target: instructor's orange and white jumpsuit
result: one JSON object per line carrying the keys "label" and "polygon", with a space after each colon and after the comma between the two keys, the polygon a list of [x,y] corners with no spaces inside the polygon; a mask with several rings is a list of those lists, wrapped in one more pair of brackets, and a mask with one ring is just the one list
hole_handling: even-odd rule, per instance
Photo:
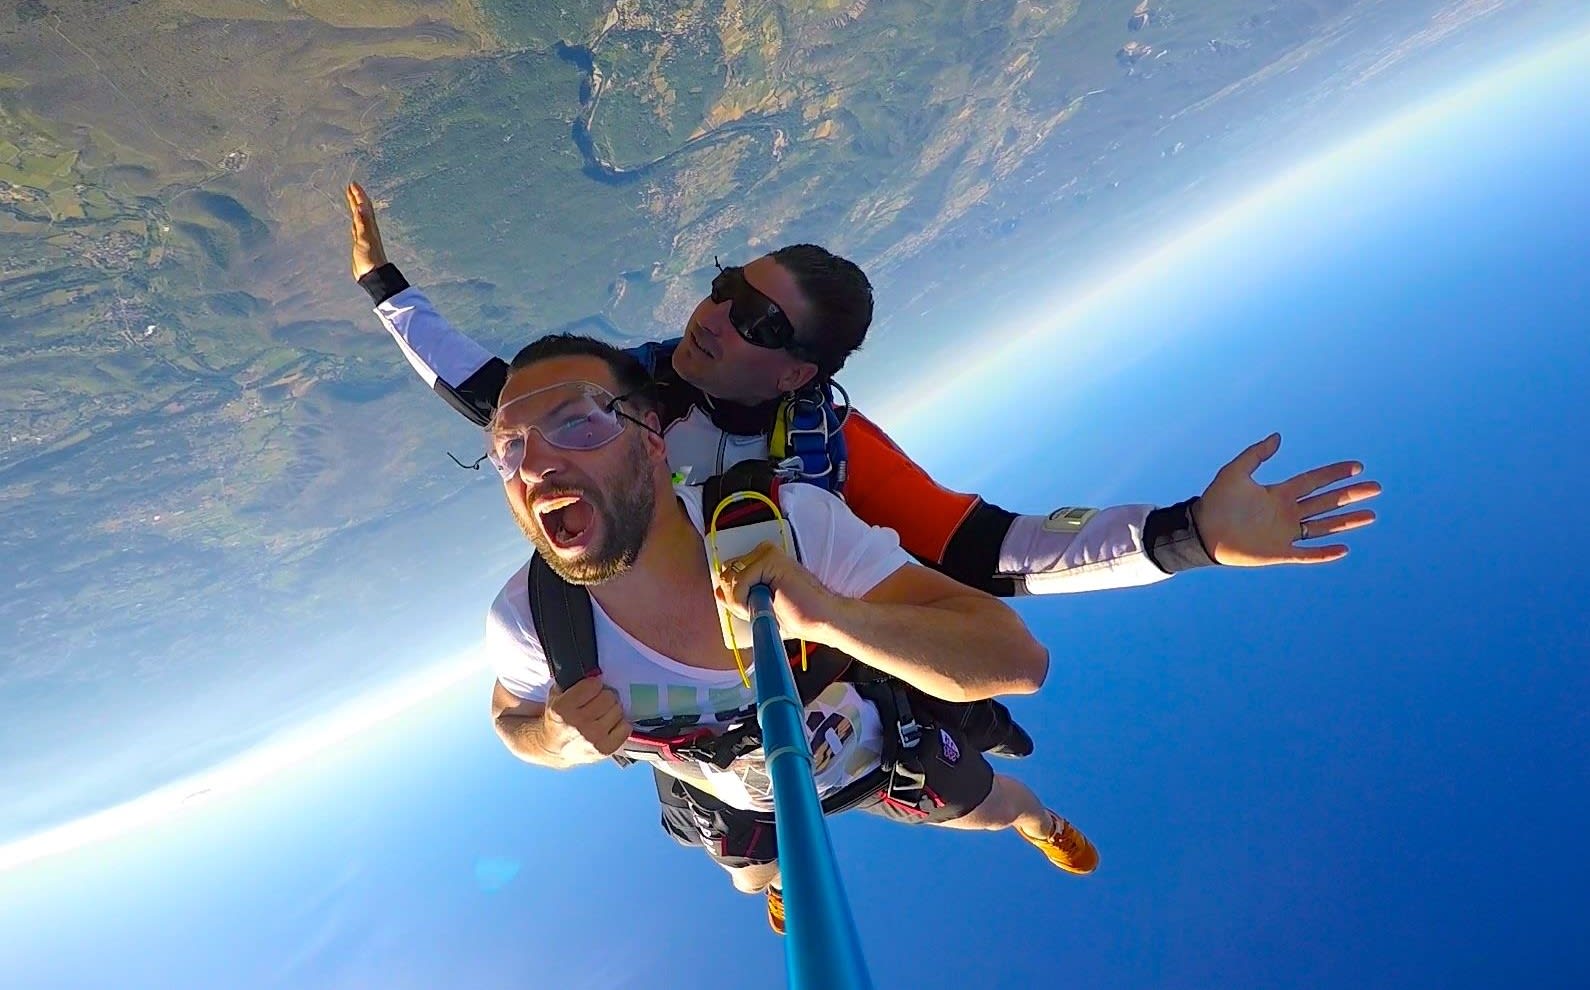
{"label": "instructor's orange and white jumpsuit", "polygon": [[[1212,563],[1192,523],[1192,499],[1166,507],[1132,504],[1101,508],[1063,508],[1047,514],[1021,515],[939,484],[861,413],[852,409],[843,426],[848,470],[842,494],[852,511],[864,521],[896,530],[904,548],[922,562],[968,585],[1002,596],[1061,593],[1138,586],[1160,581],[1180,571]],[[489,421],[507,374],[508,364],[451,325],[421,291],[411,286],[394,265],[387,264],[359,279],[375,304],[375,312],[421,378],[456,410],[483,428]],[[741,460],[769,457],[768,435],[776,420],[778,401],[749,406],[709,398],[676,374],[668,360],[657,360],[654,371],[671,467],[685,484],[699,484]],[[653,344],[664,356],[670,345]]]}

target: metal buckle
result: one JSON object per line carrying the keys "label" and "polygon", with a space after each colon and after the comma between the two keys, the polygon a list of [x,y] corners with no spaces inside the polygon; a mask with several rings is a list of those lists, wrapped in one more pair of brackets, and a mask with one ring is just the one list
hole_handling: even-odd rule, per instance
{"label": "metal buckle", "polygon": [[897,727],[902,747],[909,750],[915,748],[920,741],[921,731],[916,719],[912,718],[904,722],[898,723]]}
{"label": "metal buckle", "polygon": [[[822,470],[817,472],[808,472],[800,454],[793,454],[778,462],[774,471],[784,477],[783,472],[795,472],[790,477],[819,478],[825,477],[834,472],[834,465],[827,447],[829,433],[825,430],[790,430],[788,436],[792,438],[797,433],[808,433],[820,435],[824,440],[820,455],[823,466]],[[813,451],[814,456],[818,453]],[[794,446],[792,441],[790,447]]]}
{"label": "metal buckle", "polygon": [[[801,478],[818,479],[827,477],[835,472],[835,466],[829,451],[829,443],[833,433],[828,412],[829,400],[824,394],[796,395],[788,401],[788,410],[784,417],[787,428],[785,432],[786,449],[792,453],[777,464],[775,470],[779,477],[788,480]],[[815,461],[820,455],[822,470],[808,473],[802,455],[794,452],[797,446],[796,438],[803,435],[812,435],[820,440],[809,455]],[[816,425],[811,427],[795,427],[795,416],[808,413],[815,417]]]}
{"label": "metal buckle", "polygon": [[660,748],[664,757],[672,762],[701,762],[700,751],[695,745],[704,738],[711,737],[711,729],[701,728],[672,740],[660,742]]}

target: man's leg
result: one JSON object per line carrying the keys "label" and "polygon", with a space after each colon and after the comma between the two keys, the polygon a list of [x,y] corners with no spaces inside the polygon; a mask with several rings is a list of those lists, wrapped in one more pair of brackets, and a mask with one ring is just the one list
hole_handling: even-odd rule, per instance
{"label": "man's leg", "polygon": [[1046,807],[1031,790],[1017,780],[994,773],[984,754],[976,750],[958,730],[940,726],[925,729],[916,748],[904,761],[907,769],[922,775],[922,785],[915,803],[900,800],[897,794],[881,795],[862,809],[897,820],[967,830],[1001,830],[1014,827],[1022,838],[1041,850],[1053,865],[1079,875],[1091,872],[1098,864],[1098,853],[1082,833]]}
{"label": "man's leg", "polygon": [[1096,848],[1079,830],[1044,805],[1031,789],[1013,778],[996,774],[989,797],[967,814],[956,818],[930,822],[945,828],[975,830],[1001,830],[1014,827],[1022,838],[1045,854],[1054,866],[1078,875],[1086,875],[1097,868],[1099,858]]}
{"label": "man's leg", "polygon": [[778,934],[784,934],[784,913],[774,824],[770,814],[730,808],[709,795],[659,771],[656,776],[664,829],[681,844],[701,846],[710,858],[727,872],[735,889],[746,894],[766,894],[769,926]]}
{"label": "man's leg", "polygon": [[771,814],[730,808],[708,794],[654,768],[654,776],[661,809],[661,823],[665,831],[682,845],[701,847],[711,859],[728,873],[736,889],[749,894],[766,893],[769,924],[779,934],[783,934],[783,908],[777,857],[776,832]]}
{"label": "man's leg", "polygon": [[1014,827],[1029,835],[1043,834],[1050,826],[1050,813],[1032,790],[1014,778],[996,774],[988,797],[966,814],[956,818],[928,823],[948,828],[972,830],[999,830]]}
{"label": "man's leg", "polygon": [[736,889],[747,894],[766,894],[766,910],[769,926],[778,935],[785,935],[785,916],[780,873],[777,861],[744,865],[736,865],[713,856],[714,860],[727,871]]}

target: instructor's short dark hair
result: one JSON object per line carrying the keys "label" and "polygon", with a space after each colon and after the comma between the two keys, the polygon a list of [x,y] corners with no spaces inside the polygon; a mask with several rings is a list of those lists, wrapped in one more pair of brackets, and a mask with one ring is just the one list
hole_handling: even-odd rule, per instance
{"label": "instructor's short dark hair", "polygon": [[815,326],[797,330],[797,341],[819,370],[819,376],[826,379],[838,373],[849,356],[861,347],[873,316],[873,293],[871,284],[859,266],[815,244],[796,244],[781,247],[769,256],[791,274],[803,295],[812,303]]}
{"label": "instructor's short dark hair", "polygon": [[598,358],[608,365],[618,388],[618,394],[636,413],[657,412],[653,379],[635,356],[594,337],[563,333],[545,335],[521,349],[510,362],[509,375],[533,364],[556,358],[577,356]]}

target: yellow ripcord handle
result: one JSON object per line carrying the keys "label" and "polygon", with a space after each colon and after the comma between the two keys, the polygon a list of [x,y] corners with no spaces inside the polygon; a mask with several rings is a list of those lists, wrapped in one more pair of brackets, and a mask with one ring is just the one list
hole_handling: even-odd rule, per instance
{"label": "yellow ripcord handle", "polygon": [[[769,508],[777,520],[786,521],[778,505],[766,495],[752,491],[742,491],[734,494],[722,500],[714,511],[707,528],[709,559],[715,574],[722,572],[722,564],[717,552],[716,540],[718,519],[723,510],[734,502],[747,499],[761,502]],[[732,621],[727,624],[731,647],[742,682],[747,688],[751,687],[751,682],[739,650]],[[799,639],[800,648],[801,670],[808,670],[807,647],[804,639]],[[789,543],[786,525],[784,551],[793,557],[795,553]]]}

